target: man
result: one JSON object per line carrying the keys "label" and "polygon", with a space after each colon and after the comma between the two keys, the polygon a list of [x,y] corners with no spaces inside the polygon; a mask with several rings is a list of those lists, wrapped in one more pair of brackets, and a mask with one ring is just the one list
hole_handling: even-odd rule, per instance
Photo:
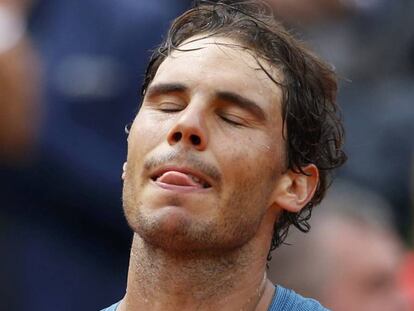
{"label": "man", "polygon": [[[98,310],[103,303],[108,304],[123,293],[130,240],[130,233],[118,208],[122,182],[118,180],[119,168],[125,157],[125,136],[120,134],[136,109],[137,82],[141,80],[150,53],[169,24],[172,17],[183,11],[186,0],[162,0],[142,1],[120,0],[0,0],[0,232],[0,247],[7,250],[0,259],[2,281],[0,287],[0,310]],[[112,249],[101,259],[97,260],[107,249]],[[20,298],[23,292],[25,299]]]}
{"label": "man", "polygon": [[277,280],[278,283],[293,289],[302,295],[314,297],[329,309],[337,311],[366,311],[370,310],[383,311],[399,311],[410,310],[408,299],[400,285],[399,276],[402,267],[403,249],[400,240],[391,225],[390,216],[386,202],[380,197],[360,186],[356,187],[351,184],[343,183],[342,189],[338,187],[338,181],[323,203],[323,208],[316,212],[312,221],[313,230],[306,236],[301,235],[297,230],[289,235],[287,241],[289,245],[283,246],[273,257],[268,273],[270,279]]}
{"label": "man", "polygon": [[175,20],[163,45],[154,54],[147,69],[143,90],[143,102],[129,132],[127,163],[124,174],[123,204],[127,221],[134,232],[126,294],[122,301],[106,310],[128,311],[133,310],[325,310],[320,304],[281,287],[275,287],[267,278],[265,270],[268,253],[282,242],[291,223],[307,232],[308,211],[323,198],[327,183],[327,171],[343,163],[346,158],[340,149],[342,142],[342,127],[336,115],[335,97],[336,85],[334,76],[330,69],[299,44],[259,4],[231,1],[200,4]]}

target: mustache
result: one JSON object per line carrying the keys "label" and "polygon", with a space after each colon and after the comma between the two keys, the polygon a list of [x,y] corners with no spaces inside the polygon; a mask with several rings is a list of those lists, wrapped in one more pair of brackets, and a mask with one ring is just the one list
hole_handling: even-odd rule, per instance
{"label": "mustache", "polygon": [[172,164],[177,165],[183,165],[191,168],[198,171],[216,181],[221,182],[222,176],[220,172],[214,165],[207,163],[203,160],[199,159],[198,157],[191,153],[180,152],[176,150],[161,155],[155,155],[145,160],[144,165],[144,171],[150,171],[160,166]]}

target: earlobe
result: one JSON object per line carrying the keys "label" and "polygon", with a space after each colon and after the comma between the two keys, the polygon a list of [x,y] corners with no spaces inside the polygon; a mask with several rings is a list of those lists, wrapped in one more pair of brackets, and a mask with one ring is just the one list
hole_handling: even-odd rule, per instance
{"label": "earlobe", "polygon": [[121,177],[122,180],[125,180],[126,174],[127,162],[124,162],[123,166],[122,170],[123,169]]}
{"label": "earlobe", "polygon": [[281,209],[295,213],[300,211],[312,198],[317,188],[319,181],[319,172],[316,166],[311,163],[302,169],[305,174],[293,172],[292,170],[288,170],[284,175],[282,175],[277,184],[272,199],[275,204]]}

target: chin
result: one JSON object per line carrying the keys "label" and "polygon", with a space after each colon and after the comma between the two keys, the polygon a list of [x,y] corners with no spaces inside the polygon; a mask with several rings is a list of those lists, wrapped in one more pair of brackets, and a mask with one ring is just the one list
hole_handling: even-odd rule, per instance
{"label": "chin", "polygon": [[177,207],[166,207],[153,213],[149,216],[145,216],[140,213],[135,217],[134,224],[128,221],[132,229],[147,243],[155,247],[170,251],[181,252],[187,252],[206,249],[215,244],[214,238],[214,225],[210,223],[201,223],[195,220],[189,214]]}
{"label": "chin", "polygon": [[161,249],[172,253],[188,255],[199,254],[220,254],[240,248],[248,242],[256,233],[256,226],[236,226],[233,221],[234,228],[229,228],[229,226],[220,226],[215,220],[205,221],[200,221],[179,208],[169,207],[160,212],[152,213],[151,216],[145,215],[138,213],[132,222],[129,218],[128,222],[133,231],[138,234],[145,243],[153,247]]}
{"label": "chin", "polygon": [[[195,202],[191,199],[185,200],[176,198],[167,200],[159,196],[139,195],[124,192],[124,210],[127,221],[131,229],[148,245],[171,252],[182,253],[222,253],[241,248],[256,235],[263,215],[254,215],[257,217],[241,217],[236,208],[226,209],[215,202]],[[203,210],[195,207],[205,206]]]}

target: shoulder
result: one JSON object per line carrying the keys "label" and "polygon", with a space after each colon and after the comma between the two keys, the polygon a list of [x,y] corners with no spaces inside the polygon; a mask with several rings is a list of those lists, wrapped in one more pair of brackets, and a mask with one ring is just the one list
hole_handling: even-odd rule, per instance
{"label": "shoulder", "polygon": [[116,311],[117,308],[120,303],[121,302],[118,302],[114,304],[107,308],[102,309],[101,311]]}
{"label": "shoulder", "polygon": [[322,306],[319,302],[315,300],[310,298],[306,298],[294,292],[293,290],[287,289],[278,285],[274,287],[276,287],[274,296],[270,305],[268,311],[286,311],[290,310],[301,311],[327,311],[329,310]]}

